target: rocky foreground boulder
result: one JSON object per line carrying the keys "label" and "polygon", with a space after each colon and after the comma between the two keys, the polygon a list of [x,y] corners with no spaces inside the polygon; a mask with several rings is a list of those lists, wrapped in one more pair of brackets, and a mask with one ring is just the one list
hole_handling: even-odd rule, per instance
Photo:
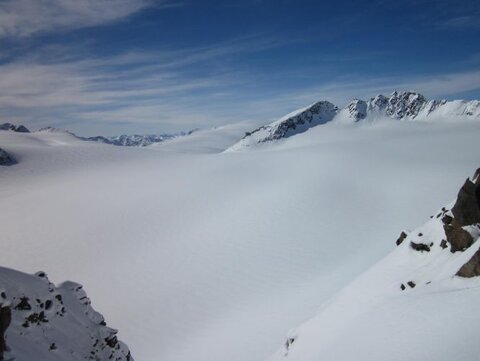
{"label": "rocky foreground boulder", "polygon": [[[480,168],[475,173],[473,180],[467,179],[458,194],[457,199],[452,209],[452,217],[447,219],[450,222],[444,226],[447,240],[451,245],[452,252],[457,251],[463,251],[469,248],[476,242],[479,237],[480,225]],[[471,277],[480,276],[480,248],[474,254],[467,263],[464,264],[456,274],[461,277]]]}
{"label": "rocky foreground boulder", "polygon": [[117,331],[107,326],[103,316],[92,308],[91,303],[81,285],[69,281],[57,286],[50,282],[44,272],[39,272],[34,275],[27,274],[9,269],[0,267],[0,360],[31,361],[35,360],[48,361],[69,360],[76,361],[84,360],[107,361],[129,361],[133,360],[127,346],[116,338]]}
{"label": "rocky foreground boulder", "polygon": [[[422,239],[423,233],[403,231],[396,242],[397,246],[401,245],[406,239],[410,240],[409,245],[412,250],[419,252],[428,252],[436,246],[443,250],[448,250],[453,254],[463,253],[466,255],[471,255],[456,272],[455,275],[461,277],[468,278],[480,276],[480,249],[477,242],[480,237],[480,169],[478,169],[472,179],[467,179],[459,191],[456,199],[452,206],[443,207],[426,226],[430,234],[440,234],[441,238],[429,236],[428,239]],[[461,255],[459,259],[464,258]]]}

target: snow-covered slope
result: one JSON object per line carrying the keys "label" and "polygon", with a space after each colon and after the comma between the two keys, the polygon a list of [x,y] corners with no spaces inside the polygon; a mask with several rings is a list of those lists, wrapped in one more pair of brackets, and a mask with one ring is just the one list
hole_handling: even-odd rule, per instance
{"label": "snow-covered slope", "polygon": [[181,137],[176,137],[154,145],[155,148],[171,152],[188,153],[195,153],[199,154],[208,153],[220,153],[224,151],[245,134],[245,132],[254,127],[258,126],[259,121],[244,121],[246,122],[241,122],[217,127],[210,129],[199,130]]}
{"label": "snow-covered slope", "polygon": [[250,132],[245,133],[244,137],[237,143],[228,150],[233,151],[261,143],[269,142],[280,139],[284,139],[294,135],[302,133],[315,126],[326,123],[332,120],[338,111],[337,107],[331,103],[326,101],[320,101],[306,108],[295,111],[268,125],[262,126]]}
{"label": "snow-covered slope", "polygon": [[[311,107],[290,114],[275,122],[258,128],[245,134],[243,138],[227,150],[235,151],[285,138],[308,130],[312,127],[329,122],[347,124],[363,122],[370,122],[388,119],[407,121],[451,121],[480,120],[480,100],[467,101],[463,100],[447,101],[428,100],[421,94],[409,91],[399,92],[395,91],[388,96],[380,94],[366,101],[355,99],[344,108],[337,111],[337,107],[327,102],[318,102],[313,107],[322,104],[324,105],[313,110]],[[305,121],[305,119],[316,119],[312,114],[319,111],[321,121]]]}
{"label": "snow-covered slope", "polygon": [[119,338],[126,342],[136,359],[148,361],[265,361],[285,340],[286,331],[310,318],[318,307],[389,252],[401,226],[411,227],[450,200],[463,180],[478,164],[477,142],[480,122],[401,122],[362,124],[343,128],[330,122],[272,145],[269,152],[241,152],[219,153],[235,137],[245,131],[244,125],[229,126],[201,132],[148,147],[117,147],[79,140],[66,133],[44,132],[36,133],[0,132],[0,145],[19,161],[14,167],[0,167],[0,221],[0,265],[33,273],[46,268],[53,283],[68,279],[80,280],[106,319],[119,329]]}
{"label": "snow-covered slope", "polygon": [[[480,254],[479,246],[480,226],[480,187],[479,170],[473,180],[467,180],[461,189],[455,202],[447,205],[433,215],[429,221],[412,231],[403,231],[396,242],[398,248],[322,305],[315,317],[298,328],[290,331],[283,346],[270,360],[294,361],[325,360],[366,360],[370,361],[399,360],[476,360],[480,351],[480,346],[475,340],[480,318],[477,310],[480,299]],[[419,201],[411,205],[412,209],[417,206]]]}
{"label": "snow-covered slope", "polygon": [[109,360],[124,361],[133,360],[126,345],[117,339],[115,330],[106,326],[103,316],[94,310],[91,306],[90,301],[81,285],[73,282],[66,282],[57,287],[49,281],[44,272],[38,272],[34,275],[30,275],[10,269],[0,267],[0,302],[2,309],[0,323],[5,334],[7,349],[3,356],[6,360],[27,361],[37,360],[48,361],[74,360],[83,361],[88,360],[105,361]]}

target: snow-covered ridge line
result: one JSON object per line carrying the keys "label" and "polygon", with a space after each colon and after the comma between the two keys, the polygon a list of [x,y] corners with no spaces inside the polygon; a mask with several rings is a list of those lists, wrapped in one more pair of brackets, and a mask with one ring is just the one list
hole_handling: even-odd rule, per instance
{"label": "snow-covered ridge line", "polygon": [[17,126],[11,123],[2,123],[4,124],[0,124],[0,130],[12,131],[17,132],[24,133],[28,133],[30,132],[29,129],[22,125],[19,125]]}
{"label": "snow-covered ridge line", "polygon": [[[431,216],[429,221],[412,231],[402,231],[396,242],[397,247],[391,254],[360,276],[323,306],[318,314],[297,329],[290,331],[284,345],[270,360],[310,361],[317,360],[334,360],[343,361],[355,359],[375,361],[386,360],[421,360],[426,354],[433,360],[450,360],[454,354],[461,360],[475,359],[478,351],[475,347],[464,349],[457,348],[465,334],[457,331],[476,329],[479,318],[472,315],[480,299],[480,294],[474,290],[480,287],[480,198],[480,168],[471,179],[467,179],[459,192],[456,200]],[[448,331],[450,348],[443,345],[445,330],[458,330],[453,333]],[[463,307],[451,307],[461,301]]]}
{"label": "snow-covered ridge line", "polygon": [[480,120],[480,100],[456,100],[452,101],[440,100],[428,100],[420,93],[409,91],[395,91],[388,96],[380,94],[366,101],[356,98],[340,111],[337,106],[325,101],[321,101],[309,107],[299,110],[284,117],[279,120],[246,133],[244,137],[231,147],[227,151],[241,150],[259,144],[287,138],[296,134],[303,133],[312,127],[330,122],[337,123],[354,123],[368,121],[373,121],[384,118],[388,118],[405,121],[453,120],[469,120],[473,119]]}
{"label": "snow-covered ridge line", "polygon": [[90,301],[81,285],[68,281],[58,286],[50,282],[44,272],[37,272],[34,276],[6,268],[0,267],[0,359],[23,361],[40,360],[45,361],[64,360],[129,361],[133,360],[127,346],[116,338],[117,331],[107,326],[102,315],[92,308]]}
{"label": "snow-covered ridge line", "polygon": [[231,151],[250,146],[255,144],[268,142],[289,137],[306,131],[311,127],[326,123],[332,120],[338,112],[338,107],[327,101],[320,101],[308,107],[294,112],[268,125],[262,126],[250,132],[247,132],[243,138],[229,149]]}
{"label": "snow-covered ridge line", "polygon": [[192,134],[196,130],[192,130],[188,132],[183,132],[172,134],[166,134],[154,135],[156,134],[140,135],[136,134],[132,135],[108,136],[99,136],[85,137],[79,136],[74,133],[70,131],[51,127],[46,127],[39,130],[38,132],[62,132],[67,133],[73,136],[78,139],[85,141],[91,141],[103,143],[118,146],[138,146],[142,147],[161,142],[178,137]]}

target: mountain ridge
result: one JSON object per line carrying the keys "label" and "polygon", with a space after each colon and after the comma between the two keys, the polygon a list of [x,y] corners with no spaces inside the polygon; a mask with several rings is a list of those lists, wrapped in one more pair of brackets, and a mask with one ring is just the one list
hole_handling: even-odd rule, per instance
{"label": "mountain ridge", "polygon": [[[376,121],[383,118],[388,118],[401,121],[426,121],[442,119],[459,119],[463,120],[480,119],[480,100],[429,100],[420,93],[412,91],[394,91],[388,96],[381,94],[372,97],[367,101],[355,98],[345,107],[341,109],[330,102],[320,101],[311,106],[292,113],[276,121],[246,133],[243,138],[233,145],[226,151],[235,151],[261,144],[288,138],[294,135],[308,131],[312,127],[328,123],[342,123],[346,124]],[[329,104],[330,113],[323,117],[321,122],[309,121],[309,114],[318,114],[317,104]],[[297,119],[308,119],[301,122]]]}

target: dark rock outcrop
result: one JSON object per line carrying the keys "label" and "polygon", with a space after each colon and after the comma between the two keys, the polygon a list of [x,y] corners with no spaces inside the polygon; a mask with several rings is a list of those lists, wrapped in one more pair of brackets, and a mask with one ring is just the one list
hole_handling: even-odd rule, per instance
{"label": "dark rock outcrop", "polygon": [[463,265],[457,273],[456,275],[462,277],[468,278],[475,277],[480,275],[480,251],[479,249],[472,257],[468,262]]}
{"label": "dark rock outcrop", "polygon": [[[81,285],[68,281],[56,286],[48,280],[45,272],[38,272],[35,276],[0,267],[0,277],[1,281],[0,296],[3,300],[0,304],[0,361],[4,358],[8,360],[31,360],[54,361],[59,360],[132,361],[133,359],[127,346],[117,338],[117,330],[107,327],[103,316],[93,309],[89,299]],[[3,336],[7,328],[7,348]],[[11,305],[11,308],[1,308],[2,305]]]}
{"label": "dark rock outcrop", "polygon": [[474,241],[471,235],[461,227],[457,227],[450,225],[445,225],[444,227],[445,233],[447,240],[450,244],[450,249],[452,253],[459,251],[464,251],[472,245]]}
{"label": "dark rock outcrop", "polygon": [[4,360],[3,356],[5,351],[6,351],[7,347],[5,339],[5,333],[9,326],[11,322],[11,311],[10,307],[6,306],[7,307],[0,306],[0,361]]}
{"label": "dark rock outcrop", "polygon": [[467,179],[459,192],[455,203],[451,210],[452,216],[445,214],[442,219],[444,225],[444,229],[447,240],[451,245],[450,249],[452,253],[459,251],[463,251],[470,247],[474,242],[472,235],[462,227],[474,225],[480,223],[480,169],[476,171],[473,180]]}
{"label": "dark rock outcrop", "polygon": [[30,132],[29,129],[22,125],[21,125],[17,126],[17,127],[15,131],[18,132],[24,133],[28,133]]}
{"label": "dark rock outcrop", "polygon": [[407,237],[408,235],[403,231],[402,231],[399,237],[396,241],[396,245],[398,246],[403,243],[403,242]]}
{"label": "dark rock outcrop", "polygon": [[366,118],[367,114],[367,104],[364,100],[354,99],[347,107],[348,112],[351,118],[356,122]]}
{"label": "dark rock outcrop", "polygon": [[7,152],[4,149],[0,148],[0,166],[9,166],[17,163],[15,159]]}
{"label": "dark rock outcrop", "polygon": [[17,126],[11,123],[2,123],[4,124],[0,124],[0,130],[12,131],[16,132],[27,133],[31,132],[25,126],[21,125],[19,125]]}
{"label": "dark rock outcrop", "polygon": [[264,143],[287,138],[291,136],[305,132],[312,127],[330,122],[338,112],[338,107],[327,101],[320,101],[293,115],[267,125],[262,126],[250,132],[246,132],[244,136],[237,145],[242,146],[249,144],[249,140],[252,136],[255,143]]}
{"label": "dark rock outcrop", "polygon": [[[474,183],[468,178],[460,190],[455,204],[452,209],[453,217],[453,223],[457,226],[463,227],[461,226],[471,225],[476,223],[480,223],[480,190],[478,176],[477,176]],[[478,175],[480,169],[478,169],[476,175]]]}
{"label": "dark rock outcrop", "polygon": [[427,244],[411,242],[410,243],[411,248],[417,251],[424,252],[422,251],[430,252],[430,248]]}
{"label": "dark rock outcrop", "polygon": [[[450,221],[450,223],[443,225],[447,239],[451,246],[451,252],[462,251],[466,250],[474,244],[476,240],[465,226],[475,226],[478,228],[480,224],[480,169],[477,169],[473,180],[467,179],[458,194],[456,202],[452,209],[453,218],[444,219],[444,223]],[[456,275],[462,277],[471,277],[480,276],[480,250],[477,250],[475,254],[459,269]]]}

